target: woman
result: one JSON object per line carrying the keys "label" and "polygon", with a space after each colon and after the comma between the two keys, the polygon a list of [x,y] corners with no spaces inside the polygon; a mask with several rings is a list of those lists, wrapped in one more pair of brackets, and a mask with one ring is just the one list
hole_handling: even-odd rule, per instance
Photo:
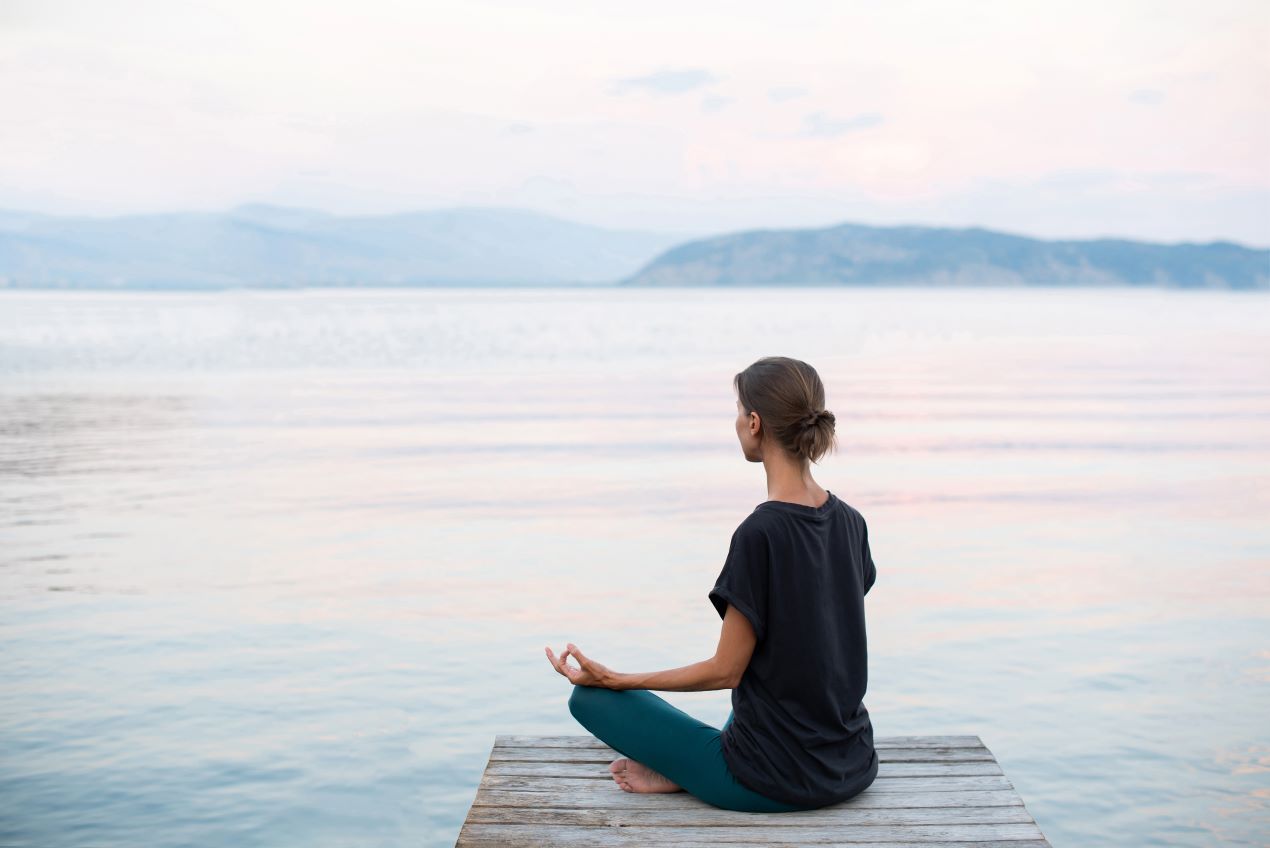
{"label": "woman", "polygon": [[[876,576],[862,514],[814,482],[808,467],[834,445],[835,417],[824,407],[825,389],[816,371],[803,361],[767,356],[733,377],[737,398],[736,433],[747,461],[764,463],[769,499],[757,505],[735,530],[723,568],[708,596],[723,622],[715,656],[671,671],[621,674],[582,654],[571,642],[557,658],[548,646],[545,653],[557,671],[575,684],[568,703],[572,715],[595,736],[623,755],[608,767],[621,789],[641,793],[686,791],[719,808],[771,813],[812,809],[850,799],[874,782],[878,768],[870,717],[862,701],[868,683],[864,599]],[[732,688],[732,712],[721,731],[689,715],[648,690],[695,691]]]}

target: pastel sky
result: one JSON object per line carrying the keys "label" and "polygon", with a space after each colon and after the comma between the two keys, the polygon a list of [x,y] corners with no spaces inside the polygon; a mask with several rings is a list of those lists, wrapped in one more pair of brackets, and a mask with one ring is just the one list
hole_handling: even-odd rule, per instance
{"label": "pastel sky", "polygon": [[1270,246],[1270,1],[1006,2],[745,2],[545,2],[482,0],[456,2],[248,0],[198,3],[77,0],[3,0],[0,14],[0,208],[91,214],[226,208],[247,201],[309,206],[350,214],[462,205],[518,206],[604,226],[698,233],[753,227],[828,225],[842,221],[986,227],[1049,237],[1120,236],[1170,241],[1225,239]]}

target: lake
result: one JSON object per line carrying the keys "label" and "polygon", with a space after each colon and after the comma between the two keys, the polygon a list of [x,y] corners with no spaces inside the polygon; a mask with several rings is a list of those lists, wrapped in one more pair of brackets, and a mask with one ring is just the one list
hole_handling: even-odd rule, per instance
{"label": "lake", "polygon": [[[543,657],[568,642],[620,672],[680,667],[712,655],[721,623],[707,598],[735,527],[766,495],[762,465],[745,462],[735,437],[732,375],[762,355],[794,355],[820,370],[840,447],[812,470],[817,481],[865,514],[878,575],[867,602],[870,664],[867,704],[877,735],[975,733],[993,751],[1054,846],[1265,844],[1270,818],[1270,297],[1252,292],[964,288],[325,290],[184,293],[0,291],[0,843],[9,846],[452,846],[496,734],[585,734],[565,706],[571,685]],[[717,726],[728,716],[729,692],[658,694]]]}

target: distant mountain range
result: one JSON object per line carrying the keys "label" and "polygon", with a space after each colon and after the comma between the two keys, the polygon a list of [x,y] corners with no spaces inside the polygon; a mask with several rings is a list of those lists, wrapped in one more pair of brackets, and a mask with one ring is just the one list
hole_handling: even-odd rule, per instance
{"label": "distant mountain range", "polygon": [[1229,242],[1161,244],[1115,239],[1048,241],[976,228],[955,229],[911,226],[883,227],[846,224],[820,229],[761,230],[694,240],[671,249],[619,284],[630,286],[769,286],[792,285],[861,286],[912,284],[940,286],[979,285],[1006,286],[1139,286],[1212,289],[1270,289],[1270,250],[1253,249]]}
{"label": "distant mountain range", "polygon": [[0,287],[77,288],[189,288],[607,283],[631,274],[662,250],[685,239],[683,235],[607,230],[518,209],[468,208],[374,216],[337,216],[317,211],[250,204],[222,213],[179,213],[102,218],[49,216],[0,210]]}
{"label": "distant mountain range", "polygon": [[758,230],[685,241],[683,235],[602,229],[518,209],[468,208],[374,216],[338,216],[318,211],[251,204],[222,213],[178,213],[105,218],[67,217],[0,211],[0,287],[201,289],[238,287],[287,288],[316,286],[541,285],[579,284],[660,287],[959,285],[1131,286],[1226,289],[1270,289],[1270,251],[1226,242],[1162,244],[1116,239],[1050,241],[974,228],[957,229],[915,226],[881,227],[847,224],[819,229]]}

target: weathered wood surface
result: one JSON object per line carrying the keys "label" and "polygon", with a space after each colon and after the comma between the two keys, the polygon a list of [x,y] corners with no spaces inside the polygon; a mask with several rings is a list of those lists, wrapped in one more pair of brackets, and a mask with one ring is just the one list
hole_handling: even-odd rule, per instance
{"label": "weathered wood surface", "polygon": [[1012,785],[978,735],[885,737],[874,740],[880,760],[878,777],[868,789],[846,802],[810,811],[773,814],[736,812],[712,807],[687,793],[637,794],[622,791],[611,778],[607,765],[620,754],[592,736],[532,736],[498,735],[473,803],[455,848],[545,846],[576,848],[621,845],[666,845],[675,848],[705,848],[709,846],[804,845],[864,848],[1051,848]]}

